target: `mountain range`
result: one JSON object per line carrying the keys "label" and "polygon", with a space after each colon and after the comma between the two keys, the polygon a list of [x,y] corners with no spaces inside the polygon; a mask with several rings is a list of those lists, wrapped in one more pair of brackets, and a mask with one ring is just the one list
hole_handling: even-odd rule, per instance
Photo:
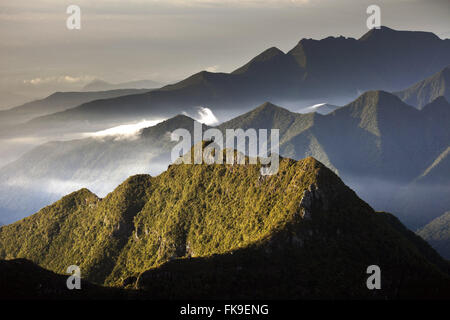
{"label": "mountain range", "polygon": [[[450,285],[449,266],[428,244],[401,225],[397,219],[388,213],[376,212],[363,201],[330,170],[311,157],[300,161],[281,158],[279,172],[271,176],[261,176],[260,165],[201,165],[173,164],[160,176],[138,175],[129,178],[102,200],[85,188],[70,194],[35,214],[13,224],[0,228],[0,259],[24,258],[61,275],[69,265],[79,265],[84,279],[95,283],[138,290],[148,298],[195,299],[204,298],[263,299],[332,298],[336,299],[353,298],[385,299],[402,298],[448,298]],[[366,268],[376,264],[382,269],[382,289],[368,290]],[[17,275],[19,268],[9,267],[2,277]]]}
{"label": "mountain range", "polygon": [[[450,120],[450,105],[442,96],[420,110],[404,103],[395,95],[382,91],[371,91],[365,93],[349,104],[326,115],[315,113],[302,114],[294,113],[270,103],[265,103],[251,111],[221,124],[217,128],[223,131],[227,129],[280,129],[280,154],[295,159],[313,156],[335,172],[365,200],[378,209],[394,212],[405,224],[414,229],[421,227],[450,208],[447,195],[450,185],[446,177],[450,136],[448,124]],[[27,215],[54,201],[67,192],[86,186],[103,196],[127,176],[139,173],[159,174],[170,162],[170,152],[175,143],[170,140],[170,132],[183,127],[192,133],[194,120],[184,115],[179,115],[144,130],[130,137],[112,136],[87,138],[78,140],[47,143],[27,153],[18,160],[0,169],[0,207],[4,213],[4,222],[11,222]],[[43,191],[43,185],[59,192]],[[28,194],[27,199],[23,199],[22,194]]]}
{"label": "mountain range", "polygon": [[[385,27],[378,29],[372,29],[360,38],[330,37],[321,40],[303,39],[293,48],[286,53],[274,47],[268,49],[255,57],[243,66],[230,73],[214,73],[203,71],[195,74],[177,83],[144,93],[88,102],[68,110],[36,118],[26,126],[33,132],[42,132],[50,128],[57,128],[61,131],[89,127],[95,127],[100,130],[119,122],[130,121],[140,118],[167,118],[183,112],[191,113],[200,106],[209,107],[221,120],[228,119],[267,101],[288,106],[298,106],[303,101],[325,101],[334,104],[353,99],[366,90],[375,90],[398,91],[437,72],[450,64],[450,39],[442,40],[432,33],[424,32],[398,31]],[[23,127],[18,132],[27,129]]]}
{"label": "mountain range", "polygon": [[109,90],[128,89],[151,89],[156,88],[161,86],[161,84],[155,81],[149,80],[140,80],[125,82],[114,84],[104,81],[105,80],[96,79],[86,85],[82,89],[82,91],[105,91]]}
{"label": "mountain range", "polygon": [[10,109],[0,111],[0,124],[3,126],[9,126],[15,124],[26,122],[36,117],[63,111],[72,108],[90,101],[103,99],[114,98],[120,96],[146,92],[149,90],[129,89],[117,89],[117,90],[90,92],[57,92],[43,99],[32,101]]}
{"label": "mountain range", "polygon": [[67,290],[66,283],[68,275],[58,274],[42,268],[30,261],[25,259],[14,259],[12,260],[0,260],[0,299],[4,301],[7,300],[43,300],[47,299],[56,300],[80,300],[125,299],[134,297],[132,293],[125,294],[123,290],[112,288],[107,288],[92,284],[81,278],[81,286],[82,290]]}

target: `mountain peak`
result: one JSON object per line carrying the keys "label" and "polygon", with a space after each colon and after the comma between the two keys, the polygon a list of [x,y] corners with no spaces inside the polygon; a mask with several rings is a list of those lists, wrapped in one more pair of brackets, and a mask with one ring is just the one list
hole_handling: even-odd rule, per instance
{"label": "mountain peak", "polygon": [[358,39],[361,40],[367,40],[374,37],[385,36],[389,34],[392,34],[399,31],[397,31],[395,30],[385,26],[381,26],[380,28],[373,28],[368,31],[362,36]]}
{"label": "mountain peak", "polygon": [[246,64],[231,73],[235,74],[239,74],[244,73],[250,70],[257,69],[257,67],[255,66],[270,64],[271,61],[277,61],[284,58],[286,55],[284,52],[279,49],[275,47],[272,47],[264,51],[252,59]]}
{"label": "mountain peak", "polygon": [[404,31],[392,29],[386,26],[382,26],[379,28],[374,28],[365,33],[365,34],[357,40],[362,41],[371,41],[388,40],[403,39],[408,41],[416,39],[419,40],[440,40],[435,34],[431,32],[415,31]]}
{"label": "mountain peak", "polygon": [[430,104],[438,103],[441,104],[449,104],[449,102],[447,100],[444,96],[440,96],[438,97],[431,102]]}
{"label": "mountain peak", "polygon": [[258,116],[265,115],[269,115],[273,117],[276,115],[290,115],[294,114],[290,111],[282,107],[276,105],[270,102],[265,102],[251,111],[243,115],[243,116],[248,115],[252,115],[253,117]]}
{"label": "mountain peak", "polygon": [[272,103],[267,101],[262,104],[254,109],[254,111],[258,110],[259,111],[268,111],[285,110],[287,110],[283,108]]}
{"label": "mountain peak", "polygon": [[192,130],[195,122],[198,122],[190,117],[183,114],[180,114],[161,122],[154,126],[146,128],[142,130],[142,136],[146,137],[149,136],[153,137],[161,135],[165,135],[167,132],[171,132],[179,128],[183,128],[188,130]]}
{"label": "mountain peak", "polygon": [[283,51],[276,47],[272,47],[268,49],[262,52],[262,53],[255,57],[255,59],[261,59],[259,60],[271,58],[278,55],[283,55],[285,54]]}
{"label": "mountain peak", "polygon": [[440,75],[446,79],[449,79],[450,81],[450,65],[446,67],[440,72]]}
{"label": "mountain peak", "polygon": [[374,90],[372,91],[368,91],[362,94],[357,100],[361,100],[365,102],[363,103],[366,105],[374,106],[392,104],[403,104],[403,102],[398,97],[391,93],[381,90]]}

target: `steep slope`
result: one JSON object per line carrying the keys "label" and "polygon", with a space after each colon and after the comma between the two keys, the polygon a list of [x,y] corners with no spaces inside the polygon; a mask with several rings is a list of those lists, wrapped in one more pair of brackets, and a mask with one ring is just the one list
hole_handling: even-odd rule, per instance
{"label": "steep slope", "polygon": [[[331,161],[343,172],[361,175],[375,175],[380,178],[385,177],[390,177],[398,179],[406,179],[416,172],[423,164],[423,158],[427,156],[422,154],[425,149],[421,149],[422,145],[420,138],[421,130],[416,127],[420,122],[421,115],[418,111],[403,103],[400,99],[384,91],[371,91],[365,93],[353,102],[344,107],[339,109],[324,117],[320,138],[328,151]],[[410,155],[415,155],[409,163],[401,163]],[[342,153],[348,156],[342,157]],[[347,159],[352,159],[351,163]]]}
{"label": "steep slope", "polygon": [[325,103],[320,103],[322,104],[317,104],[312,106],[301,109],[297,112],[301,113],[305,113],[316,112],[320,114],[325,115],[334,111],[340,107],[338,106],[337,106]]}
{"label": "steep slope", "polygon": [[450,147],[447,147],[427,168],[410,183],[398,190],[393,200],[393,208],[399,213],[402,218],[407,217],[411,227],[417,229],[422,227],[445,212],[450,209],[450,183],[449,179],[450,165]]}
{"label": "steep slope", "polygon": [[425,122],[427,122],[423,125],[427,128],[424,134],[425,137],[429,142],[430,147],[435,149],[439,153],[433,153],[436,158],[448,145],[448,141],[450,141],[450,129],[448,125],[450,117],[450,103],[442,96],[437,98],[430,103],[425,106],[422,110],[422,116]]}
{"label": "steep slope", "polygon": [[[417,298],[448,298],[448,280],[439,281],[440,275],[422,274],[417,267],[422,262],[416,261],[411,265],[403,265],[396,259],[416,259],[404,252],[404,248],[396,247],[400,255],[394,258],[389,251],[384,258],[375,257],[383,271],[382,290],[370,293],[365,286],[365,277],[360,273],[375,258],[363,256],[369,251],[363,250],[355,255],[354,248],[347,247],[341,248],[341,241],[355,241],[356,238],[336,239],[328,234],[324,235],[317,228],[311,237],[297,238],[296,232],[306,232],[298,227],[292,227],[290,236],[279,233],[267,240],[247,248],[243,248],[226,254],[199,258],[173,260],[157,268],[151,269],[141,274],[136,281],[136,287],[157,298],[169,297],[179,299],[189,299],[193,297],[204,299],[293,299],[299,298],[330,299],[366,298],[370,299]],[[375,213],[373,218],[383,225],[381,230],[390,229],[391,234],[379,245],[388,246],[399,241],[409,245],[416,245],[411,249],[448,270],[448,265],[428,244],[408,230],[393,216],[385,213]],[[346,258],[351,258],[353,263],[347,265]],[[418,279],[422,275],[427,279]],[[398,262],[392,264],[389,260]]]}
{"label": "steep slope", "polygon": [[228,129],[241,129],[246,130],[252,128],[257,129],[278,129],[280,137],[280,154],[296,159],[299,159],[303,157],[312,156],[321,161],[336,172],[336,169],[329,160],[325,151],[321,148],[320,144],[311,132],[311,128],[315,125],[315,120],[321,116],[314,113],[302,114],[294,113],[267,102],[251,111],[229,121],[222,123],[218,128],[224,132]]}
{"label": "steep slope", "polygon": [[[36,214],[13,225],[2,227],[1,232],[1,258],[6,259],[22,257],[29,259],[38,264],[59,273],[64,273],[66,268],[71,265],[79,265],[85,274],[89,275],[89,279],[100,282],[111,272],[118,254],[132,233],[134,216],[140,211],[148,199],[146,190],[149,186],[150,176],[134,176],[126,181],[102,201],[86,189],[82,189],[63,198],[54,204],[41,210]],[[13,237],[11,233],[15,233],[17,238]]]}
{"label": "steep slope", "polygon": [[320,40],[304,39],[287,54],[275,48],[268,49],[231,74],[200,72],[179,82],[148,93],[87,103],[71,110],[37,119],[28,125],[37,130],[43,130],[50,126],[68,128],[62,124],[77,121],[83,126],[87,120],[98,125],[120,119],[134,119],[138,117],[169,117],[184,111],[188,112],[199,106],[207,106],[222,117],[243,110],[248,110],[253,105],[257,105],[269,100],[275,103],[290,101],[295,103],[304,99],[336,99],[336,97],[354,97],[360,91],[379,89],[394,91],[418,81],[450,64],[450,40],[442,40],[431,33],[420,32],[398,31],[387,28],[368,32],[360,39],[330,37]]}
{"label": "steep slope", "polygon": [[426,79],[421,81],[402,91],[397,92],[393,93],[401,98],[405,103],[421,109],[426,105],[430,103],[437,98],[441,96],[447,98],[445,99],[450,100],[450,66],[447,67],[435,74]]}
{"label": "steep slope", "polygon": [[[138,176],[130,178],[103,200],[99,200],[86,190],[81,190],[28,218],[0,229],[0,258],[26,257],[51,270],[64,270],[67,264],[78,264],[87,279],[112,284],[132,283],[137,280],[137,287],[147,291],[150,297],[161,298],[226,298],[234,294],[233,298],[345,298],[446,297],[449,289],[448,265],[428,246],[418,238],[413,241],[391,223],[385,214],[377,214],[334,174],[312,157],[301,161],[281,159],[278,173],[272,176],[261,177],[258,165],[174,165],[158,177]],[[365,283],[367,276],[366,267],[373,264],[379,265],[383,273],[383,289],[376,292],[367,290]]]}
{"label": "steep slope", "polygon": [[420,183],[439,184],[444,184],[448,181],[448,177],[444,174],[450,172],[450,147],[449,145],[436,159],[415,181]]}
{"label": "steep slope", "polygon": [[446,259],[450,259],[450,212],[445,212],[442,216],[438,217],[421,229],[417,231],[417,234],[427,241],[429,243]]}

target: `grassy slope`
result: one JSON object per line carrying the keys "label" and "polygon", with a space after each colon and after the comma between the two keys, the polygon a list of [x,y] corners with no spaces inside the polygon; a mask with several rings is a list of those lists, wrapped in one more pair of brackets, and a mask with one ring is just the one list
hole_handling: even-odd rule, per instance
{"label": "grassy slope", "polygon": [[[392,298],[398,290],[417,285],[417,281],[428,283],[447,281],[442,266],[431,260],[412,242],[403,236],[362,201],[333,173],[312,157],[301,161],[282,159],[278,175],[260,177],[259,166],[249,165],[174,165],[158,177],[142,175],[131,177],[102,201],[85,189],[72,194],[28,218],[0,229],[0,258],[27,258],[50,270],[61,273],[71,264],[80,265],[84,277],[94,282],[119,285],[130,276],[139,277],[139,285],[146,289],[148,285],[139,274],[169,262],[185,264],[202,259],[231,259],[233,266],[242,268],[255,276],[245,279],[268,278],[267,290],[274,288],[297,297],[358,296],[368,294],[363,286],[364,268],[369,264],[380,264],[387,272],[386,280],[389,290],[383,293]],[[224,280],[230,274],[226,271],[204,275]],[[406,266],[406,285],[395,280]],[[274,264],[265,271],[257,272],[263,263]],[[262,290],[261,295],[272,296],[273,292]],[[217,297],[226,296],[226,289],[217,293]],[[199,297],[209,291],[193,291]],[[251,293],[243,289],[242,296],[251,297]],[[238,260],[230,257],[236,251]],[[292,285],[286,277],[292,278]],[[303,289],[296,288],[303,283]]]}

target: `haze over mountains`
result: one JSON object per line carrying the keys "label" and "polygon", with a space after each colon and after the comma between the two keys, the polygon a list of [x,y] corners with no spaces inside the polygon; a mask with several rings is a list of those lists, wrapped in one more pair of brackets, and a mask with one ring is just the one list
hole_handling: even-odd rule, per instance
{"label": "haze over mountains", "polygon": [[[450,205],[447,200],[450,184],[446,175],[450,134],[448,124],[450,120],[450,104],[441,96],[420,111],[404,103],[395,95],[381,91],[372,91],[364,94],[351,103],[327,115],[315,113],[302,114],[294,113],[267,102],[250,112],[223,123],[216,127],[224,132],[228,129],[269,129],[276,128],[280,130],[280,154],[297,160],[312,155],[340,175],[343,180],[354,188],[362,198],[379,210],[389,210],[398,215],[405,224],[414,229],[422,226],[443,213]],[[170,162],[170,152],[175,143],[170,140],[170,132],[182,127],[192,132],[194,120],[184,115],[180,115],[128,137],[117,135],[89,138],[71,141],[48,143],[37,148],[0,170],[1,189],[0,206],[7,213],[5,220],[11,222],[39,209],[57,199],[64,194],[85,186],[103,196],[122,180],[131,175],[144,172],[154,175],[165,169]],[[27,199],[22,199],[22,194],[28,194]]]}
{"label": "haze over mountains", "polygon": [[[146,93],[89,102],[68,110],[36,119],[29,125],[35,132],[44,131],[50,127],[57,127],[61,130],[72,130],[76,127],[89,125],[99,130],[118,123],[138,118],[159,117],[167,118],[183,112],[191,112],[200,106],[207,106],[222,120],[227,119],[266,101],[271,101],[282,105],[299,107],[302,101],[307,106],[325,101],[332,104],[341,104],[353,99],[365,90],[381,90],[394,91],[402,89],[435,73],[450,64],[450,39],[442,40],[433,34],[425,32],[398,31],[383,27],[368,32],[359,39],[340,37],[329,37],[321,40],[303,39],[293,49],[286,53],[276,48],[271,48],[258,55],[245,65],[230,73],[214,73],[203,71],[177,83]],[[78,123],[71,127],[68,123]]]}
{"label": "haze over mountains", "polygon": [[[382,90],[394,91],[403,89],[450,65],[450,39],[441,40],[432,33],[394,30],[384,27],[367,32],[359,39],[340,37],[329,37],[321,40],[303,39],[291,50],[285,53],[276,48],[270,48],[230,74],[202,71],[177,83],[148,91],[124,92],[111,91],[111,98],[104,92],[97,97],[84,93],[57,93],[58,97],[51,96],[41,101],[36,101],[1,114],[1,124],[31,120],[25,124],[0,128],[1,152],[9,155],[0,165],[10,162],[26,151],[57,136],[66,140],[80,133],[101,130],[128,123],[145,120],[166,119],[181,113],[195,114],[199,107],[209,107],[220,121],[228,120],[267,101],[284,106],[291,110],[298,111],[305,107],[325,102],[331,105],[343,105],[354,99],[366,90]],[[143,86],[142,82],[117,84],[119,86]],[[102,82],[95,81],[90,88],[94,87]]]}
{"label": "haze over mountains", "polygon": [[337,106],[325,103],[319,103],[321,104],[316,104],[312,106],[300,109],[298,112],[301,113],[308,113],[315,112],[320,114],[325,115],[339,108],[339,106]]}
{"label": "haze over mountains", "polygon": [[[0,229],[0,259],[26,258],[57,273],[74,263],[80,266],[86,279],[96,283],[137,288],[150,298],[290,298],[356,298],[449,297],[449,265],[429,245],[402,226],[396,218],[386,213],[376,213],[324,165],[311,157],[300,161],[281,159],[279,172],[272,176],[260,176],[260,165],[174,165],[157,177],[142,175],[132,176],[102,200],[85,188],[75,192],[28,218]],[[383,290],[369,291],[366,287],[366,267],[375,263],[383,269]]]}
{"label": "haze over mountains", "polygon": [[33,130],[25,123],[36,117],[54,113],[69,109],[89,101],[145,92],[149,91],[149,89],[120,89],[116,90],[95,92],[57,92],[43,99],[32,101],[11,109],[0,111],[0,152],[2,156],[0,159],[0,167],[12,161],[17,159],[20,155],[45,142],[51,140],[56,136],[60,139],[73,139],[73,135],[65,135],[58,131],[49,133],[44,130]]}

